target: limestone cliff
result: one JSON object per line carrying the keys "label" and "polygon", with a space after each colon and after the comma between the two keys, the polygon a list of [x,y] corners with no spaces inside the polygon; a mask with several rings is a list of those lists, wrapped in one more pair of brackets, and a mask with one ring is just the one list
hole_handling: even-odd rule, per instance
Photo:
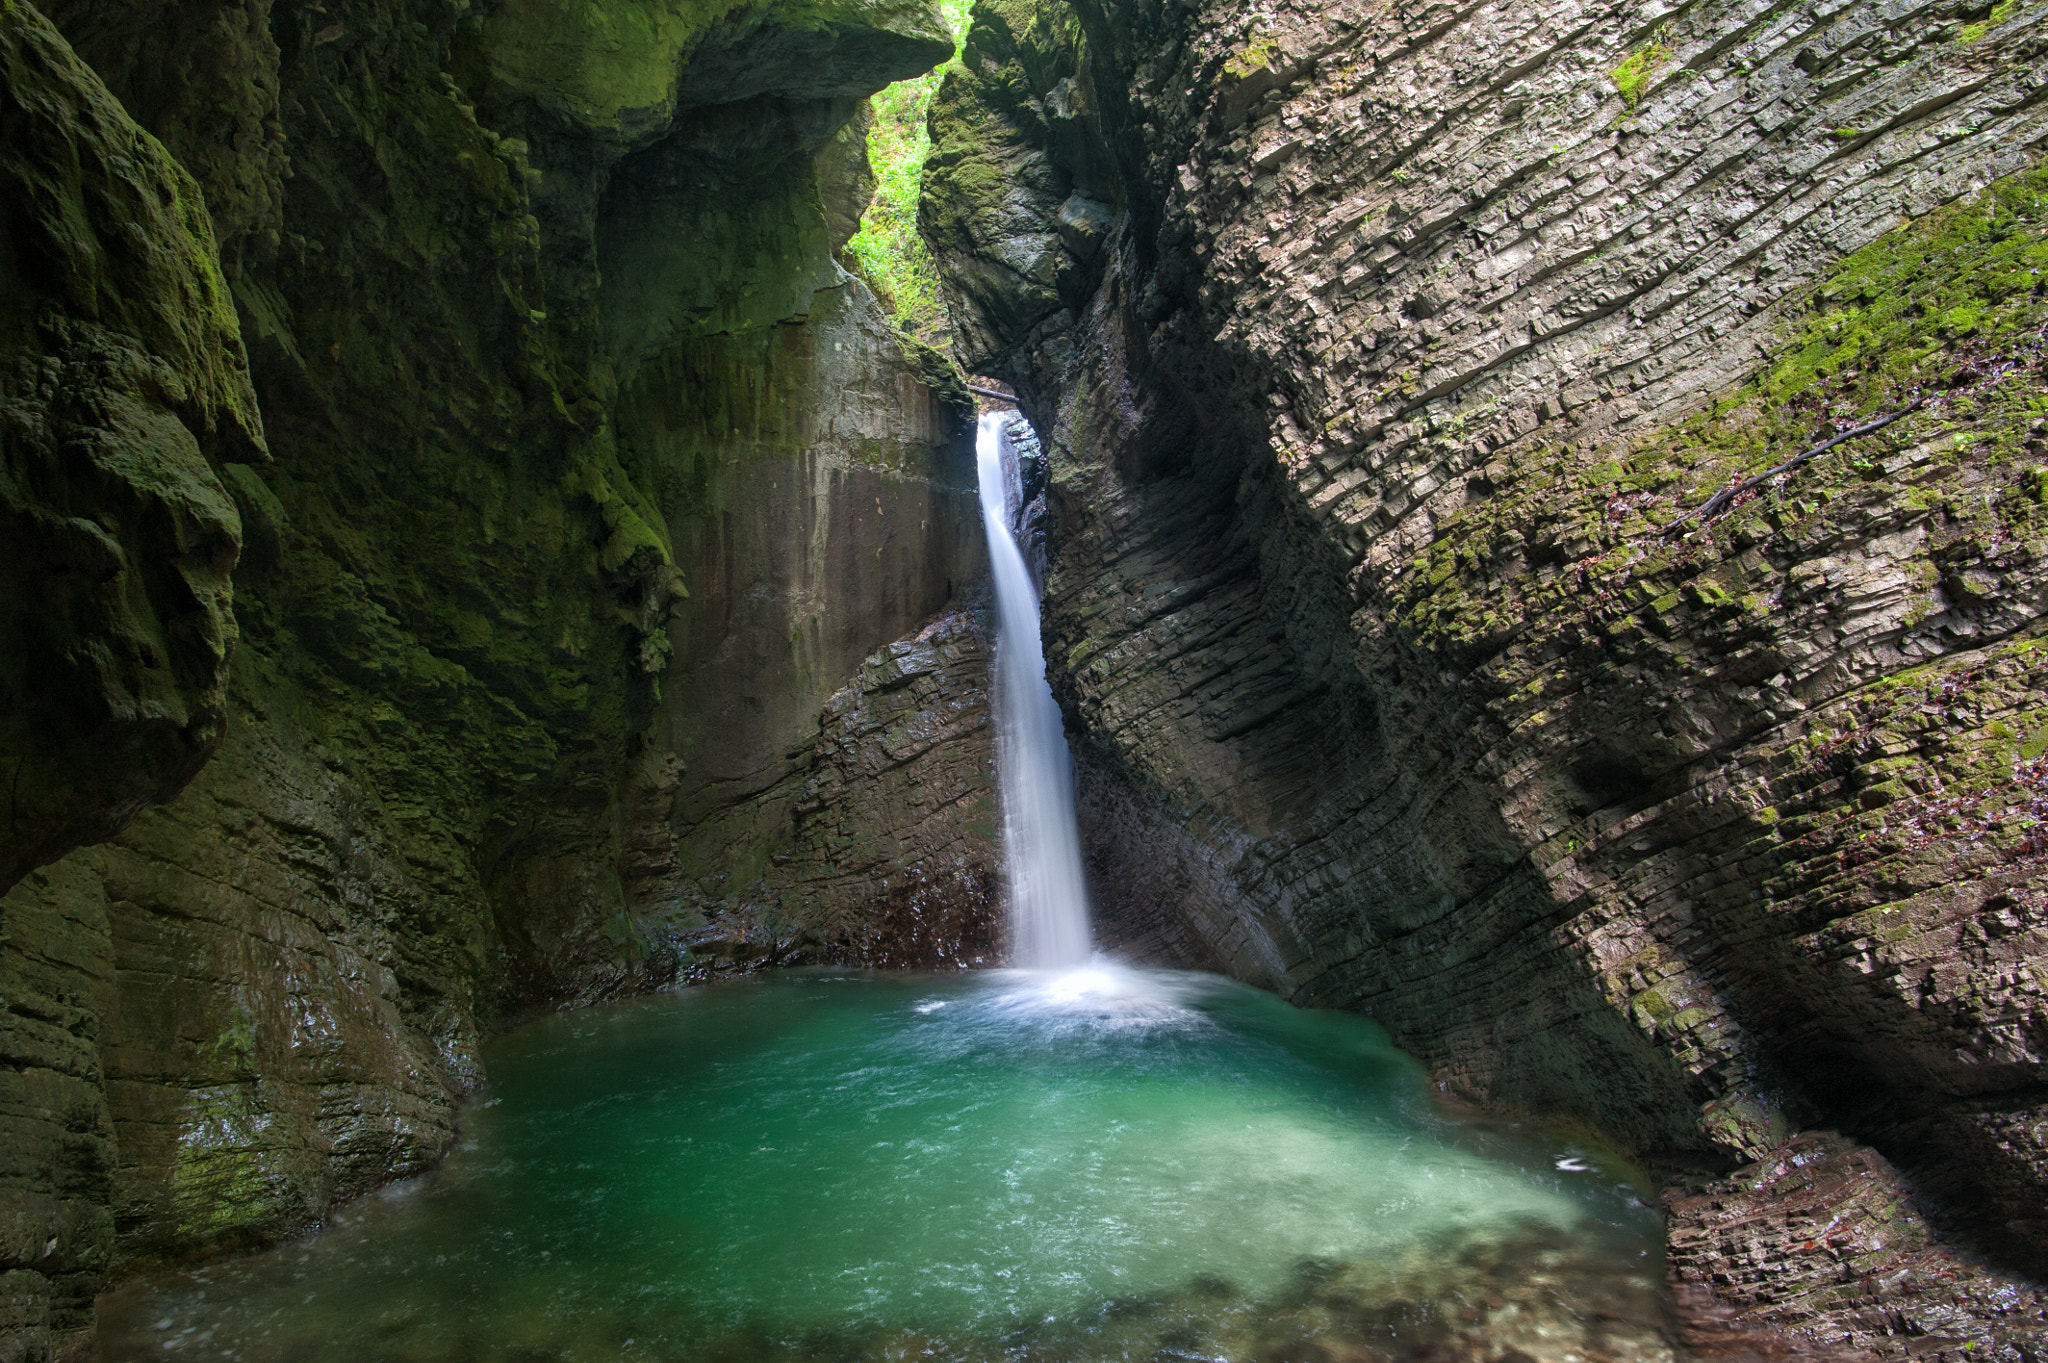
{"label": "limestone cliff", "polygon": [[[2,875],[9,1124],[0,1141],[0,1353],[38,1359],[83,1345],[107,1265],[250,1245],[317,1221],[336,1200],[429,1165],[446,1148],[482,1033],[520,1010],[676,980],[695,960],[677,924],[698,902],[646,877],[645,830],[685,842],[764,781],[792,792],[744,854],[834,829],[865,846],[915,838],[958,876],[932,936],[864,923],[848,906],[868,885],[850,868],[822,953],[901,936],[932,958],[986,939],[989,888],[973,771],[980,644],[948,601],[977,571],[965,394],[937,358],[899,346],[868,294],[832,261],[866,193],[859,136],[844,133],[868,92],[944,59],[952,40],[923,3],[558,4],[375,0],[189,8],[62,1],[0,14],[5,300],[5,729],[12,796]],[[959,799],[934,822],[863,766],[867,731],[953,762]],[[770,647],[755,637],[762,563],[795,581]],[[664,781],[695,801],[646,814]],[[718,659],[736,617],[749,658]]]}
{"label": "limestone cliff", "polygon": [[[938,95],[922,225],[944,273],[965,363],[1016,384],[1051,451],[1048,653],[1077,737],[1104,913],[1134,951],[1223,967],[1305,1002],[1365,1010],[1468,1095],[1582,1120],[1648,1159],[1727,1165],[1769,1154],[1800,1127],[1840,1125],[1891,1153],[1943,1224],[2028,1271],[2048,1263],[2040,963],[2047,945],[2041,712],[2048,217],[2048,12],[2035,5],[1244,4],[1003,3],[979,6],[963,69]],[[1928,1302],[1816,1303],[1795,1275],[1762,1285],[1691,1261],[1733,1301],[1827,1334],[1831,1311],[1930,1309]],[[1931,1339],[2019,1339],[1989,1306],[1913,1319]],[[1715,489],[1902,412],[1701,517]],[[1881,1228],[1837,1256],[1895,1288]]]}

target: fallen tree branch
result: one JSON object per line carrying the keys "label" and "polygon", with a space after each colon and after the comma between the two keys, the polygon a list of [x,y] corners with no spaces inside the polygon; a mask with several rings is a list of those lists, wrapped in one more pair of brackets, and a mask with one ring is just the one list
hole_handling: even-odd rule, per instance
{"label": "fallen tree branch", "polygon": [[1768,470],[1723,488],[1698,509],[1680,516],[1663,529],[1662,534],[1670,535],[1691,521],[1706,522],[1723,511],[1742,494],[1795,469],[1814,458],[1848,441],[1877,431],[1921,408],[1928,399],[1923,394],[1900,410],[1846,431]]}
{"label": "fallen tree branch", "polygon": [[1015,395],[967,382],[966,388],[972,393],[986,397],[1003,401],[1015,406],[1020,402]]}

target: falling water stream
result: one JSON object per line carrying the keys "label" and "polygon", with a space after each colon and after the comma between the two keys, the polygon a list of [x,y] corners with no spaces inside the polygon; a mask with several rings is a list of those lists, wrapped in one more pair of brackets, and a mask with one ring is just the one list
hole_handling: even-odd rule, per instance
{"label": "falling water stream", "polygon": [[[998,423],[982,424],[981,479],[999,611],[997,706],[1016,953],[1034,968],[924,976],[810,969],[547,1017],[489,1043],[490,1094],[463,1112],[459,1144],[442,1169],[344,1208],[317,1234],[248,1256],[134,1279],[100,1298],[104,1357],[115,1362],[204,1358],[269,1363],[827,1363],[1104,1363],[1671,1363],[1656,1220],[1631,1169],[1602,1152],[1541,1128],[1450,1117],[1433,1102],[1422,1070],[1362,1017],[1293,1008],[1270,994],[1208,974],[1128,969],[1088,958],[1088,924],[1068,757],[1040,654],[1036,594],[1015,540]],[[254,1179],[272,1156],[248,1152]]]}
{"label": "falling water stream", "polygon": [[1070,758],[1060,712],[1045,675],[1038,590],[1013,531],[1020,511],[1014,457],[1005,463],[1011,419],[1006,413],[983,414],[976,433],[979,491],[989,551],[997,616],[997,643],[993,700],[998,778],[1004,815],[1006,872],[1013,962],[1027,968],[1071,968],[1086,962],[1091,947],[1087,899]]}

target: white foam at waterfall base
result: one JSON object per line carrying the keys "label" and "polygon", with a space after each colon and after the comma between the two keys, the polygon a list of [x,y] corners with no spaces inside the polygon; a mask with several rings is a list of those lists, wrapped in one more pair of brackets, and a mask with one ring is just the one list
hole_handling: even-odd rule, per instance
{"label": "white foam at waterfall base", "polygon": [[1208,1032],[1215,1026],[1199,1006],[1208,987],[1208,976],[1132,969],[1098,957],[1083,966],[1054,970],[1011,969],[993,974],[1000,987],[975,1003],[967,1022],[985,1021],[992,1027],[1014,1032],[1038,1033],[1047,1038],[1091,1036],[1108,1044],[1140,1034]]}
{"label": "white foam at waterfall base", "polygon": [[1019,966],[1048,970],[1081,965],[1088,960],[1091,942],[1071,765],[1061,715],[1045,676],[1038,592],[1012,529],[1016,511],[1002,460],[1011,414],[993,413],[982,416],[976,436],[979,488],[991,562],[997,617],[997,644],[992,706],[996,732],[996,761],[1005,828],[1005,856],[1013,962]]}

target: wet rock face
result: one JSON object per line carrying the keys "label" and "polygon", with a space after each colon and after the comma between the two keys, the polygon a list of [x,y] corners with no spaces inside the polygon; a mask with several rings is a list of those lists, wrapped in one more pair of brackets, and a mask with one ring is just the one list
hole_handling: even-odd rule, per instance
{"label": "wet rock face", "polygon": [[1003,874],[988,691],[992,646],[988,606],[976,602],[950,609],[915,634],[875,652],[823,708],[813,764],[795,808],[796,847],[790,860],[796,890],[782,895],[818,955],[891,969],[992,965],[1000,959],[996,917]]}
{"label": "wet rock face", "polygon": [[[479,1084],[477,1007],[421,987],[421,979],[449,980],[483,941],[433,941],[416,924],[451,918],[447,897],[396,846],[346,775],[290,747],[291,727],[235,724],[220,754],[180,800],[144,812],[120,838],[33,873],[5,902],[47,972],[61,941],[53,926],[79,918],[95,932],[80,1009],[96,1023],[85,1039],[92,1070],[104,1076],[109,1165],[93,1199],[111,1209],[117,1262],[254,1246],[317,1223],[336,1202],[435,1164],[453,1136],[453,1097]],[[88,1299],[99,1275],[82,1273]]]}
{"label": "wet rock face", "polygon": [[169,146],[179,161],[202,184],[223,270],[232,280],[273,267],[283,244],[285,181],[291,173],[280,96],[280,48],[271,26],[272,0],[245,0],[167,19],[163,7],[56,0],[40,7],[77,53],[113,90],[131,116]]}
{"label": "wet rock face", "polygon": [[1808,1331],[1833,1352],[1855,1356],[2029,1356],[2048,1330],[2048,1307],[2038,1286],[2017,1284],[1942,1243],[1920,1211],[1909,1183],[1877,1152],[1833,1133],[1807,1133],[1722,1180],[1691,1180],[1667,1194],[1671,1274],[1690,1345],[1706,1354],[1769,1352],[1772,1334]]}
{"label": "wet rock face", "polygon": [[[2042,352],[2044,239],[2042,17],[2013,11],[1697,8],[1676,16],[1605,4],[1399,10],[1087,5],[983,7],[960,74],[939,94],[922,227],[945,272],[966,363],[1016,384],[1051,451],[1048,655],[1076,737],[1104,918],[1132,948],[1269,983],[1301,1001],[1366,1010],[1462,1090],[1501,1104],[1573,1113],[1646,1155],[1745,1161],[1825,1117],[1880,1143],[2012,1262],[2042,1263],[2048,1151],[2037,1142],[2040,715]],[[1909,417],[1816,458],[1709,523],[1667,528],[1717,489],[1918,400]]]}
{"label": "wet rock face", "polygon": [[[0,580],[0,766],[7,771],[7,815],[0,827],[0,889],[63,870],[39,870],[79,843],[113,836],[147,804],[176,795],[223,739],[229,655],[237,638],[230,583],[244,532],[216,462],[266,458],[254,395],[197,185],[156,140],[141,130],[38,12],[12,3],[0,9]],[[0,1336],[14,1357],[44,1357],[85,1335],[114,1228],[107,1195],[117,1154],[96,1038],[95,985],[112,973],[106,904],[90,892],[57,904],[5,899],[6,952],[0,955],[0,1034],[9,1063],[0,1073]]]}

